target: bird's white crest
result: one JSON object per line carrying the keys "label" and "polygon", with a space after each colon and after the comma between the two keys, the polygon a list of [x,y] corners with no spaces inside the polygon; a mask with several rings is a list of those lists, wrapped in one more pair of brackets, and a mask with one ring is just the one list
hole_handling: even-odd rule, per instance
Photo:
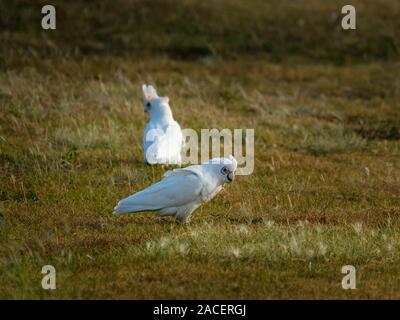
{"label": "bird's white crest", "polygon": [[185,168],[172,170],[165,173],[164,178],[159,182],[120,201],[115,208],[113,213],[117,215],[125,213],[143,211],[155,211],[161,216],[169,215],[174,217],[180,221],[187,221],[193,211],[201,205],[209,201],[221,190],[224,183],[234,180],[228,176],[233,175],[237,167],[237,161],[232,157],[228,158],[217,158],[206,162],[201,165],[193,165]]}
{"label": "bird's white crest", "polygon": [[153,98],[158,97],[157,93],[154,87],[150,85],[146,85],[144,83],[142,87],[145,99],[148,99],[146,100],[151,101]]}
{"label": "bird's white crest", "polygon": [[226,165],[229,169],[229,170],[233,172],[236,171],[237,167],[237,160],[231,155],[227,158],[214,158],[205,162],[206,163],[218,164],[222,164]]}

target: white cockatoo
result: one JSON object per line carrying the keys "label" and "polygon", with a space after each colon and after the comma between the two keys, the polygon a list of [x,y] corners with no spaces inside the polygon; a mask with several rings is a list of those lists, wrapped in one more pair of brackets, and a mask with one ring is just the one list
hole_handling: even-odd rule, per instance
{"label": "white cockatoo", "polygon": [[144,84],[142,88],[144,95],[144,111],[149,114],[150,119],[146,126],[143,139],[144,149],[144,159],[147,164],[181,164],[181,151],[183,143],[183,137],[180,125],[174,120],[170,106],[169,105],[169,97],[159,97],[154,87],[153,86]]}
{"label": "white cockatoo", "polygon": [[237,162],[235,158],[231,156],[228,158],[215,158],[200,165],[192,165],[185,168],[168,171],[164,174],[164,178],[159,182],[120,201],[114,209],[113,215],[119,215],[124,213],[144,211],[156,211],[159,216],[174,216],[179,222],[187,222],[192,212],[201,205],[211,200],[223,187],[224,183],[233,181],[237,167]]}

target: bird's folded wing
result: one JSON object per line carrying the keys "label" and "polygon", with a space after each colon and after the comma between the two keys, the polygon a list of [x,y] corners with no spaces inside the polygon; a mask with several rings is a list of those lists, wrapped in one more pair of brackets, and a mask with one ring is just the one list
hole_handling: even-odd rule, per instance
{"label": "bird's folded wing", "polygon": [[161,146],[165,146],[169,148],[173,148],[178,150],[179,152],[181,147],[182,141],[182,133],[180,128],[178,124],[176,122],[166,127],[164,134],[158,136],[156,140],[154,141],[157,143]]}
{"label": "bird's folded wing", "polygon": [[[182,144],[183,139],[181,130],[179,126],[175,121],[162,130],[158,128],[158,131],[153,131],[154,136],[151,135],[151,140],[144,139],[144,148],[147,162],[152,163],[175,163],[180,162],[180,155]],[[152,128],[148,126],[145,132],[145,137],[148,137],[146,132],[151,132]]]}
{"label": "bird's folded wing", "polygon": [[139,211],[151,211],[169,207],[178,207],[189,203],[199,199],[203,184],[197,175],[189,171],[181,170],[180,172],[170,176],[166,176],[163,180],[120,201],[115,210],[117,214],[121,213]]}

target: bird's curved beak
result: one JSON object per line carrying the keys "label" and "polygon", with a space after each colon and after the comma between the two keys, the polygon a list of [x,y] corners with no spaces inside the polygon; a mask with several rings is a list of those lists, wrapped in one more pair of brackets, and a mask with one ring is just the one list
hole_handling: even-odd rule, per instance
{"label": "bird's curved beak", "polygon": [[228,181],[231,182],[234,180],[235,176],[234,172],[229,172],[227,176]]}

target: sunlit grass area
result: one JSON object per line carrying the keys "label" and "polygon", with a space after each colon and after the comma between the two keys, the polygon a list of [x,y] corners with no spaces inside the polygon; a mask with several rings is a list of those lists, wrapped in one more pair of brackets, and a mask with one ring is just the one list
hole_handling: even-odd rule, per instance
{"label": "sunlit grass area", "polygon": [[[341,1],[284,1],[274,2],[210,1],[200,5],[187,1],[156,6],[153,1],[135,2],[119,0],[99,6],[98,16],[86,2],[67,6],[55,1],[59,8],[57,32],[43,34],[34,23],[42,1],[2,3],[0,40],[7,44],[0,49],[0,297],[9,299],[88,298],[256,298],[323,298],[400,298],[399,256],[400,244],[400,66],[397,55],[399,47],[397,1],[354,1],[360,7],[359,32],[345,35],[339,30]],[[161,95],[168,95],[175,118],[185,129],[255,128],[255,170],[251,176],[240,176],[209,203],[195,211],[189,225],[182,225],[169,218],[158,218],[149,212],[116,217],[110,214],[118,200],[159,180],[167,168],[146,166],[143,162],[142,135],[147,118],[142,105],[141,83],[153,83]],[[49,292],[41,288],[41,267],[48,263],[57,269],[57,289]],[[357,272],[357,290],[342,290],[342,265],[355,265]],[[72,20],[78,10],[83,14]],[[192,20],[187,12],[196,13]]]}

